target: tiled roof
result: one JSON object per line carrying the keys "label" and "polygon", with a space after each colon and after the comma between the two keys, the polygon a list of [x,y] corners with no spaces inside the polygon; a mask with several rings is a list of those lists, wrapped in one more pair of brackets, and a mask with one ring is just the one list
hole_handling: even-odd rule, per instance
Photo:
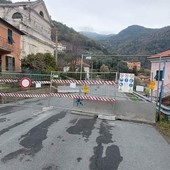
{"label": "tiled roof", "polygon": [[170,57],[170,50],[169,50],[162,52],[151,56],[147,58],[150,59],[156,59],[162,57],[163,58]]}
{"label": "tiled roof", "polygon": [[[91,66],[83,61],[82,64],[83,67],[89,67]],[[82,65],[81,64],[81,60],[77,60],[75,65],[78,66]],[[71,63],[68,63],[68,65],[71,65]]]}

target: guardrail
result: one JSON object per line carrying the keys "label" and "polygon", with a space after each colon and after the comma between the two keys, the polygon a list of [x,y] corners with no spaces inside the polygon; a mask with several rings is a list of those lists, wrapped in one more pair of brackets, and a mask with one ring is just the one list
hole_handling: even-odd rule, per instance
{"label": "guardrail", "polygon": [[[168,107],[164,105],[161,104],[160,111],[165,114],[169,116],[170,116],[170,107]],[[144,101],[149,102],[150,102],[152,101],[148,98],[136,92],[133,92],[134,95],[138,97]],[[156,109],[159,110],[159,103],[157,103]]]}

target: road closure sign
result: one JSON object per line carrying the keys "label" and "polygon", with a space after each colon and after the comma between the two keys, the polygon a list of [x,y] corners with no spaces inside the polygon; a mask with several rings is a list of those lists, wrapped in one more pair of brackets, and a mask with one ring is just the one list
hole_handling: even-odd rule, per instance
{"label": "road closure sign", "polygon": [[84,85],[83,88],[83,93],[86,94],[89,92],[88,86],[86,85]]}
{"label": "road closure sign", "polygon": [[155,86],[155,81],[151,81],[149,85],[149,89],[154,90]]}
{"label": "road closure sign", "polygon": [[20,82],[20,86],[23,88],[29,88],[31,85],[31,80],[29,78],[25,77],[21,79]]}
{"label": "road closure sign", "polygon": [[118,90],[119,92],[123,92],[132,93],[133,92],[134,82],[134,74],[124,73],[120,73],[119,79]]}

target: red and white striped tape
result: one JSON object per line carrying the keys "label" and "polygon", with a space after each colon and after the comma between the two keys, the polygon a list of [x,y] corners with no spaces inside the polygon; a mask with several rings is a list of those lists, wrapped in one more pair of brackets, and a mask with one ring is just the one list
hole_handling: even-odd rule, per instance
{"label": "red and white striped tape", "polygon": [[0,79],[0,83],[14,83],[19,82],[19,80],[9,79]]}
{"label": "red and white striped tape", "polygon": [[10,97],[20,97],[33,98],[50,97],[48,96],[57,97],[62,97],[76,99],[92,100],[96,101],[111,102],[115,102],[115,99],[111,98],[100,97],[96,96],[84,96],[80,95],[68,94],[58,93],[42,94],[30,94],[14,93],[0,93],[0,96],[5,97],[5,96]]}
{"label": "red and white striped tape", "polygon": [[50,81],[32,81],[32,84],[50,84],[52,82]]}
{"label": "red and white striped tape", "polygon": [[100,85],[104,84],[111,85],[115,85],[115,82],[114,81],[110,81],[96,80],[52,80],[52,82],[54,82],[64,84],[68,84],[73,83],[80,84],[85,85],[83,84],[90,85],[97,85],[95,84]]}
{"label": "red and white striped tape", "polygon": [[[74,83],[84,85],[84,84],[89,85],[104,85],[102,84],[111,85],[115,85],[115,82],[113,81],[95,80],[53,80],[51,81],[56,83],[63,84],[67,84]],[[5,82],[10,83],[19,82],[19,80],[9,79],[0,79],[0,82]],[[36,84],[38,83],[45,84],[49,84],[52,82],[50,81],[32,81],[32,84]]]}

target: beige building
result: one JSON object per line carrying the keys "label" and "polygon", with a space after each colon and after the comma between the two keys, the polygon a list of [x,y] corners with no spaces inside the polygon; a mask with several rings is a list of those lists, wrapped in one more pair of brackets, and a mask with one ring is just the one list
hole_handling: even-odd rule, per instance
{"label": "beige building", "polygon": [[34,1],[20,2],[5,4],[1,4],[0,9],[0,17],[2,18],[25,33],[26,35],[22,36],[21,39],[21,58],[23,58],[29,54],[35,54],[39,52],[44,53],[48,52],[54,54],[56,47],[55,43],[51,40],[51,19],[48,12],[44,2],[43,0],[38,0]]}
{"label": "beige building", "polygon": [[138,72],[141,68],[141,62],[132,61],[128,61],[127,63],[127,67],[131,70],[133,70],[136,66],[136,68]]}

